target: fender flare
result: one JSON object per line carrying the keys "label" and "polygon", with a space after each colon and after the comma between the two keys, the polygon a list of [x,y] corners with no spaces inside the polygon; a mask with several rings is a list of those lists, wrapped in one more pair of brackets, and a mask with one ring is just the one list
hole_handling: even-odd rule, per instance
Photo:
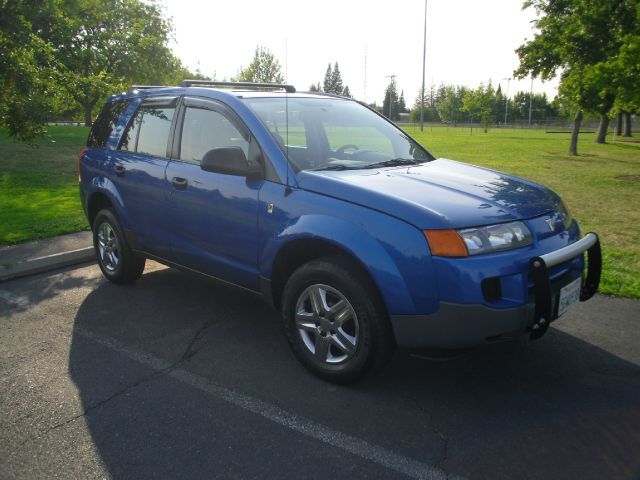
{"label": "fender flare", "polygon": [[99,194],[106,195],[115,209],[119,220],[123,228],[129,228],[129,221],[125,211],[124,203],[120,194],[116,186],[108,177],[102,176],[96,176],[91,179],[90,186],[90,190],[87,196],[87,214],[89,214],[89,206],[94,195]]}

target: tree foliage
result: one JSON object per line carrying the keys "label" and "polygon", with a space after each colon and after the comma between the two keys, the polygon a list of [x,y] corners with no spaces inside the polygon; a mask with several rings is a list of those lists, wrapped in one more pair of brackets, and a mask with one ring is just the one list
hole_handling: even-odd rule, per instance
{"label": "tree foliage", "polygon": [[[509,100],[502,94],[500,86],[493,92],[483,85],[471,90],[465,86],[446,85],[442,84],[437,88],[431,86],[425,93],[424,121],[429,122],[440,122],[454,125],[461,122],[478,122],[487,124],[503,124],[505,111],[505,102],[508,102],[508,123],[528,123],[529,117],[529,92],[518,92]],[[532,109],[532,123],[542,123],[549,119],[558,117],[560,113],[557,106],[554,102],[550,102],[545,94],[533,94]],[[421,92],[419,90],[411,112],[410,119],[415,122],[419,121],[420,115]],[[465,107],[465,97],[467,102]]]}
{"label": "tree foliage", "polygon": [[234,81],[263,83],[275,83],[282,84],[285,80],[282,72],[280,63],[271,52],[269,49],[262,46],[257,46],[252,60],[248,67],[240,69],[237,76],[232,79]]}
{"label": "tree foliage", "polygon": [[479,119],[486,134],[496,103],[496,93],[490,80],[487,86],[481,83],[475,90],[469,90],[464,94],[463,101],[463,106],[462,110],[469,113],[472,119]]}
{"label": "tree foliage", "polygon": [[155,3],[138,0],[47,0],[39,2],[30,2],[26,0],[4,0],[1,19],[0,47],[2,52],[0,63],[0,76],[3,86],[0,120],[17,139],[28,140],[44,132],[44,123],[58,105],[77,104],[83,109],[86,123],[90,124],[97,103],[110,93],[126,89],[133,83],[164,84],[184,72],[184,68],[168,47],[172,26]]}
{"label": "tree foliage", "polygon": [[[526,42],[516,50],[520,60],[520,67],[513,73],[520,78],[530,75],[547,79],[553,78],[559,71],[561,80],[560,94],[578,110],[570,152],[577,153],[577,136],[583,111],[599,114],[601,118],[601,126],[597,141],[603,141],[610,112],[617,98],[634,95],[629,90],[637,89],[640,79],[627,62],[624,55],[633,50],[633,42],[640,30],[640,7],[637,0],[529,0],[524,3],[524,8],[534,8],[539,16],[533,24],[537,31],[533,39]],[[632,87],[634,77],[636,87]]]}
{"label": "tree foliage", "polygon": [[52,26],[56,24],[60,15],[57,3],[53,1],[30,5],[19,1],[3,1],[0,13],[0,79],[2,86],[0,93],[0,124],[7,127],[11,136],[19,140],[31,140],[45,132],[44,123],[60,91],[59,84],[56,80],[57,74],[57,64],[54,47],[49,40],[53,30]]}
{"label": "tree foliage", "polygon": [[382,113],[388,118],[395,121],[399,119],[399,96],[397,91],[397,87],[395,77],[391,77],[391,79],[388,85],[385,90],[385,94],[382,109]]}
{"label": "tree foliage", "polygon": [[337,60],[333,66],[329,63],[326,71],[323,83],[323,91],[327,93],[332,93],[337,95],[350,96],[350,92],[348,86],[345,86],[343,81]]}

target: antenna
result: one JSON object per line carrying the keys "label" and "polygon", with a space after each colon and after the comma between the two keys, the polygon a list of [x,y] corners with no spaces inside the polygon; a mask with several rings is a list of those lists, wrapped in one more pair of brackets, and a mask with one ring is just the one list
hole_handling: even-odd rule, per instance
{"label": "antenna", "polygon": [[426,57],[426,43],[427,21],[427,0],[425,0],[424,19],[424,25],[423,48],[423,54],[422,77],[421,97],[420,120],[420,130],[423,131],[424,129],[424,107],[425,85],[425,79]]}
{"label": "antenna", "polygon": [[366,104],[367,84],[367,45],[365,45],[364,62],[364,101]]}

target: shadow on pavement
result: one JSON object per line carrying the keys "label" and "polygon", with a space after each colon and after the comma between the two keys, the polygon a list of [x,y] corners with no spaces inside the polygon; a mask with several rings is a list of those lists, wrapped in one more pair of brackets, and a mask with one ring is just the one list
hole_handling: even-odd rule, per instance
{"label": "shadow on pavement", "polygon": [[[13,312],[23,312],[41,303],[71,290],[87,287],[91,288],[97,286],[102,280],[79,272],[78,265],[62,268],[40,275],[0,282],[0,291],[5,292],[4,297]],[[34,289],[30,286],[37,283],[39,287]]]}
{"label": "shadow on pavement", "polygon": [[554,327],[540,342],[517,341],[480,349],[447,361],[427,361],[399,351],[385,371],[353,387],[336,387],[312,377],[295,361],[286,344],[278,315],[249,293],[219,285],[170,269],[149,272],[131,288],[102,283],[86,297],[76,316],[68,369],[77,386],[95,447],[113,477],[174,477],[263,478],[267,476],[321,478],[339,476],[398,478],[398,474],[287,429],[180,382],[94,340],[107,337],[142,356],[151,356],[232,390],[257,398],[287,411],[425,463],[471,478],[631,478],[640,466],[640,367]]}

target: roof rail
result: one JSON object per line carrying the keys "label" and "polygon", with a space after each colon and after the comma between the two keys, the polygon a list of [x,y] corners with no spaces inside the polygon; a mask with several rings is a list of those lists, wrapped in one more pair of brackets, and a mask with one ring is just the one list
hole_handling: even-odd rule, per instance
{"label": "roof rail", "polygon": [[293,85],[270,83],[240,82],[226,82],[218,81],[198,80],[186,79],[181,82],[180,87],[187,87],[197,86],[208,87],[237,87],[249,89],[257,89],[261,88],[272,89],[282,89],[289,93],[295,93],[296,89]]}
{"label": "roof rail", "polygon": [[336,98],[348,99],[352,99],[352,98],[337,94],[329,92],[311,91],[308,91],[300,93],[307,93],[322,96]]}
{"label": "roof rail", "polygon": [[162,85],[132,85],[130,90],[140,90],[156,88],[170,88],[170,86]]}

